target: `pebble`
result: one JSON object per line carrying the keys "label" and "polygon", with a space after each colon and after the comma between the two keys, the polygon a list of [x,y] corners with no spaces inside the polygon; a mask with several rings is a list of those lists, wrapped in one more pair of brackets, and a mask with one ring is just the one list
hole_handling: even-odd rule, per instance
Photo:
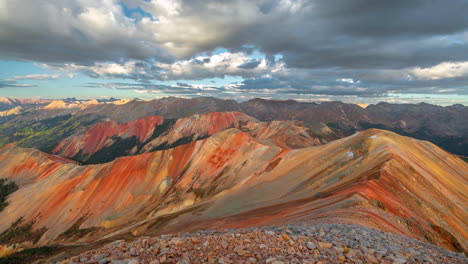
{"label": "pebble", "polygon": [[318,243],[320,248],[323,248],[328,249],[332,247],[333,245],[330,243],[324,242],[320,242]]}

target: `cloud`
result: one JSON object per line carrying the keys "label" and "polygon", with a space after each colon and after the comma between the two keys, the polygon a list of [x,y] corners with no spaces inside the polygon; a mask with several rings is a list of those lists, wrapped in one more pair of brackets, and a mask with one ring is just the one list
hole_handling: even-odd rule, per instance
{"label": "cloud", "polygon": [[371,88],[355,83],[343,82],[339,80],[328,80],[324,79],[320,80],[304,79],[298,79],[293,76],[290,76],[286,78],[284,76],[280,78],[273,77],[255,78],[247,79],[241,82],[240,82],[226,86],[227,90],[239,93],[252,92],[259,92],[273,94],[283,94],[306,95],[360,95],[371,94],[375,96],[382,95],[385,91],[378,88]]}
{"label": "cloud", "polygon": [[243,89],[236,91],[231,87],[239,84],[234,84],[221,87],[217,87],[203,84],[199,84],[192,85],[183,83],[179,83],[174,85],[131,83],[90,83],[86,87],[115,89],[131,91],[139,95],[137,97],[150,99],[159,98],[170,96],[189,98],[204,96],[213,96],[218,98],[231,99],[235,99],[241,101],[249,100],[254,98],[275,99],[281,100],[286,98],[306,102],[340,101],[350,103],[367,103],[367,104],[379,102],[400,103],[414,103],[425,102],[443,105],[450,105],[459,103],[466,104],[467,96],[451,97],[446,97],[443,93],[430,95],[424,94],[406,94],[392,93],[372,96],[372,95],[345,94],[343,95],[326,93],[327,89],[324,87],[325,94],[321,94],[317,89],[315,93],[308,93],[298,94],[293,91],[290,93],[285,90],[281,93],[275,91],[270,89],[257,89],[247,90]]}
{"label": "cloud", "polygon": [[150,80],[159,80],[163,81],[174,80],[198,80],[210,78],[223,78],[227,76],[237,76],[249,78],[283,70],[285,65],[280,62],[276,63],[274,58],[268,58],[254,59],[243,53],[233,53],[225,52],[209,56],[200,56],[186,60],[180,60],[173,63],[168,63],[156,62],[152,63],[143,61],[130,61],[122,63],[110,63],[98,62],[90,66],[79,65],[75,64],[53,65],[42,65],[46,68],[63,72],[74,72],[78,71],[95,78],[113,78],[132,79],[141,81]]}
{"label": "cloud", "polygon": [[5,0],[0,2],[0,23],[2,27],[0,34],[0,57],[8,59],[18,59],[45,62],[59,62],[92,63],[96,61],[110,60],[114,61],[131,58],[136,59],[146,59],[152,57],[160,59],[168,59],[170,55],[161,51],[160,45],[151,31],[144,29],[156,22],[148,18],[144,18],[138,21],[125,15],[119,0],[74,0],[52,1]]}
{"label": "cloud", "polygon": [[[111,79],[125,79],[139,83],[133,90],[164,91],[198,94],[207,93],[223,95],[248,93],[268,95],[279,94],[286,97],[292,95],[381,96],[393,93],[438,93],[467,94],[468,30],[468,0],[439,1],[427,0],[403,0],[385,1],[363,0],[331,1],[327,0],[237,0],[233,1],[203,0],[75,0],[52,1],[3,0],[0,4],[0,58],[41,62],[49,69],[71,76],[79,72],[94,78]],[[201,80],[227,76],[243,77],[243,81],[222,87],[192,87],[155,84],[156,81]],[[220,48],[227,52],[219,53]]]}
{"label": "cloud", "polygon": [[468,61],[463,62],[444,62],[434,66],[433,67],[423,68],[418,67],[410,70],[410,74],[416,78],[424,80],[436,80],[448,78],[468,77]]}
{"label": "cloud", "polygon": [[338,82],[342,82],[354,84],[354,83],[358,83],[361,81],[357,80],[356,82],[353,78],[340,78],[335,80]]}
{"label": "cloud", "polygon": [[28,75],[22,76],[17,76],[13,77],[14,79],[19,80],[49,80],[58,79],[60,76],[60,74],[32,74]]}
{"label": "cloud", "polygon": [[198,57],[188,60],[178,61],[172,64],[156,64],[155,66],[160,72],[160,79],[165,80],[174,80],[183,79],[196,80],[208,78],[223,78],[226,76],[240,76],[245,78],[262,75],[273,71],[278,68],[282,67],[282,65],[272,63],[267,58],[259,59],[253,59],[242,53],[230,53],[226,52],[206,57]]}
{"label": "cloud", "polygon": [[162,84],[146,83],[126,83],[113,82],[109,83],[90,83],[86,85],[86,87],[93,88],[104,88],[122,90],[129,90],[139,94],[153,94],[177,96],[185,97],[204,96],[218,96],[223,93],[223,89],[215,86],[202,84],[192,84],[179,83],[171,85]]}
{"label": "cloud", "polygon": [[0,79],[0,88],[6,88],[19,87],[17,88],[24,87],[36,87],[36,85],[26,84],[22,84],[18,83],[14,80],[8,79]]}
{"label": "cloud", "polygon": [[[330,67],[353,68],[399,68],[434,65],[446,61],[468,61],[468,46],[466,42],[468,2],[464,0],[452,0],[449,5],[442,1],[420,0],[409,1],[401,0],[390,1],[350,0],[337,3],[326,0],[245,0],[228,1],[210,0],[74,0],[52,1],[3,0],[1,5],[0,20],[3,29],[0,33],[0,56],[47,62],[91,64],[97,61],[150,60],[169,62],[175,59],[188,59],[205,52],[210,53],[221,46],[233,52],[257,49],[268,55],[281,54],[289,67],[317,68]],[[141,18],[135,18],[125,12],[132,8],[145,15]]]}
{"label": "cloud", "polygon": [[163,1],[140,2],[144,10],[157,16],[161,20],[152,28],[167,51],[178,57],[189,57],[196,53],[210,51],[222,46],[233,51],[244,50],[246,44],[257,48],[267,54],[282,54],[289,67],[317,68],[324,67],[359,68],[401,68],[419,65],[433,65],[445,60],[466,60],[468,56],[468,46],[455,42],[456,34],[466,32],[468,28],[468,24],[464,14],[468,13],[468,3],[464,0],[454,0],[448,5],[442,1],[419,0],[413,1],[396,0],[392,1],[352,0],[337,3],[326,0],[256,0],[221,1],[213,0],[173,0],[169,4]]}
{"label": "cloud", "polygon": [[[441,63],[449,66],[436,66],[425,69],[416,68],[392,69],[358,69],[342,70],[338,72],[334,69],[316,69],[288,68],[281,59],[277,60],[270,58],[253,59],[242,53],[224,53],[209,56],[201,56],[172,63],[150,63],[142,61],[131,61],[123,63],[97,63],[91,66],[86,66],[71,64],[57,66],[45,65],[49,69],[68,73],[78,71],[95,78],[108,79],[127,79],[141,83],[140,87],[147,86],[145,89],[161,88],[165,81],[184,80],[200,81],[212,78],[223,78],[227,76],[240,76],[245,80],[216,88],[225,92],[241,94],[247,92],[270,94],[274,93],[283,94],[302,94],[381,96],[390,93],[437,93],[468,94],[466,83],[465,68],[465,63]],[[183,91],[188,86],[179,82],[177,86],[170,86],[171,91],[179,89]],[[346,78],[336,78],[337,73]],[[160,84],[154,85],[155,81],[159,80]],[[440,78],[442,72],[446,78]]]}

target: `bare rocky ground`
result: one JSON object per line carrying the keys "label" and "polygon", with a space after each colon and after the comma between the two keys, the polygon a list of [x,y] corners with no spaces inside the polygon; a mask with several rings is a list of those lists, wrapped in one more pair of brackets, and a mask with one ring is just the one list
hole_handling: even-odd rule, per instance
{"label": "bare rocky ground", "polygon": [[428,244],[402,236],[353,225],[333,224],[317,225],[295,224],[279,227],[270,227],[239,229],[229,229],[218,231],[200,231],[192,233],[164,235],[150,238],[141,238],[131,242],[115,241],[101,248],[83,253],[58,263],[63,264],[81,263],[96,264],[139,264],[148,263],[152,264],[175,263],[185,264],[192,263],[242,263],[246,264],[261,263],[277,264],[294,263],[312,264],[323,263],[428,263],[435,264],[448,263],[452,264],[461,263],[468,263],[468,259],[461,253],[456,253]]}

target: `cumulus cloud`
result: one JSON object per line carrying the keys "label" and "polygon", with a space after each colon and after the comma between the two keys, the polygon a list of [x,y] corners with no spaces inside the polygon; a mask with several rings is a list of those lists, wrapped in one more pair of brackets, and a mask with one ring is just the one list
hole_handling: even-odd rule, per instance
{"label": "cumulus cloud", "polygon": [[50,65],[46,64],[41,65],[45,68],[56,71],[65,72],[72,79],[74,72],[81,72],[91,77],[100,78],[117,78],[121,77],[126,78],[132,78],[139,73],[147,75],[148,73],[146,68],[148,64],[143,62],[139,63],[135,61],[131,61],[123,63],[111,63],[97,62],[90,66],[86,66],[72,63],[73,64],[61,64],[57,65],[51,64]]}
{"label": "cumulus cloud", "polygon": [[197,57],[193,59],[176,62],[172,64],[158,64],[155,66],[161,69],[161,76],[163,80],[191,79],[192,80],[218,77],[233,76],[241,76],[245,78],[250,77],[257,76],[274,71],[277,67],[281,67],[264,58],[262,59],[253,59],[242,53],[226,53],[228,52],[206,57]]}

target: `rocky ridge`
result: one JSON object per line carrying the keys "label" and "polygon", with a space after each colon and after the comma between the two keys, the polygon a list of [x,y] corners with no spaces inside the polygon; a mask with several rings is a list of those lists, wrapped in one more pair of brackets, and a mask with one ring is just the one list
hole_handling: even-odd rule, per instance
{"label": "rocky ridge", "polygon": [[312,264],[321,263],[390,263],[394,264],[413,263],[452,263],[468,263],[468,259],[462,253],[454,253],[435,246],[402,236],[354,225],[333,224],[311,225],[302,223],[286,226],[239,229],[226,229],[218,231],[199,231],[194,233],[174,234],[143,238],[130,242],[119,240],[112,242],[101,248],[83,253],[62,261],[55,259],[56,263],[66,264],[85,263],[89,264],[106,263],[132,264],[195,263],[265,263],[276,264],[295,263]]}

